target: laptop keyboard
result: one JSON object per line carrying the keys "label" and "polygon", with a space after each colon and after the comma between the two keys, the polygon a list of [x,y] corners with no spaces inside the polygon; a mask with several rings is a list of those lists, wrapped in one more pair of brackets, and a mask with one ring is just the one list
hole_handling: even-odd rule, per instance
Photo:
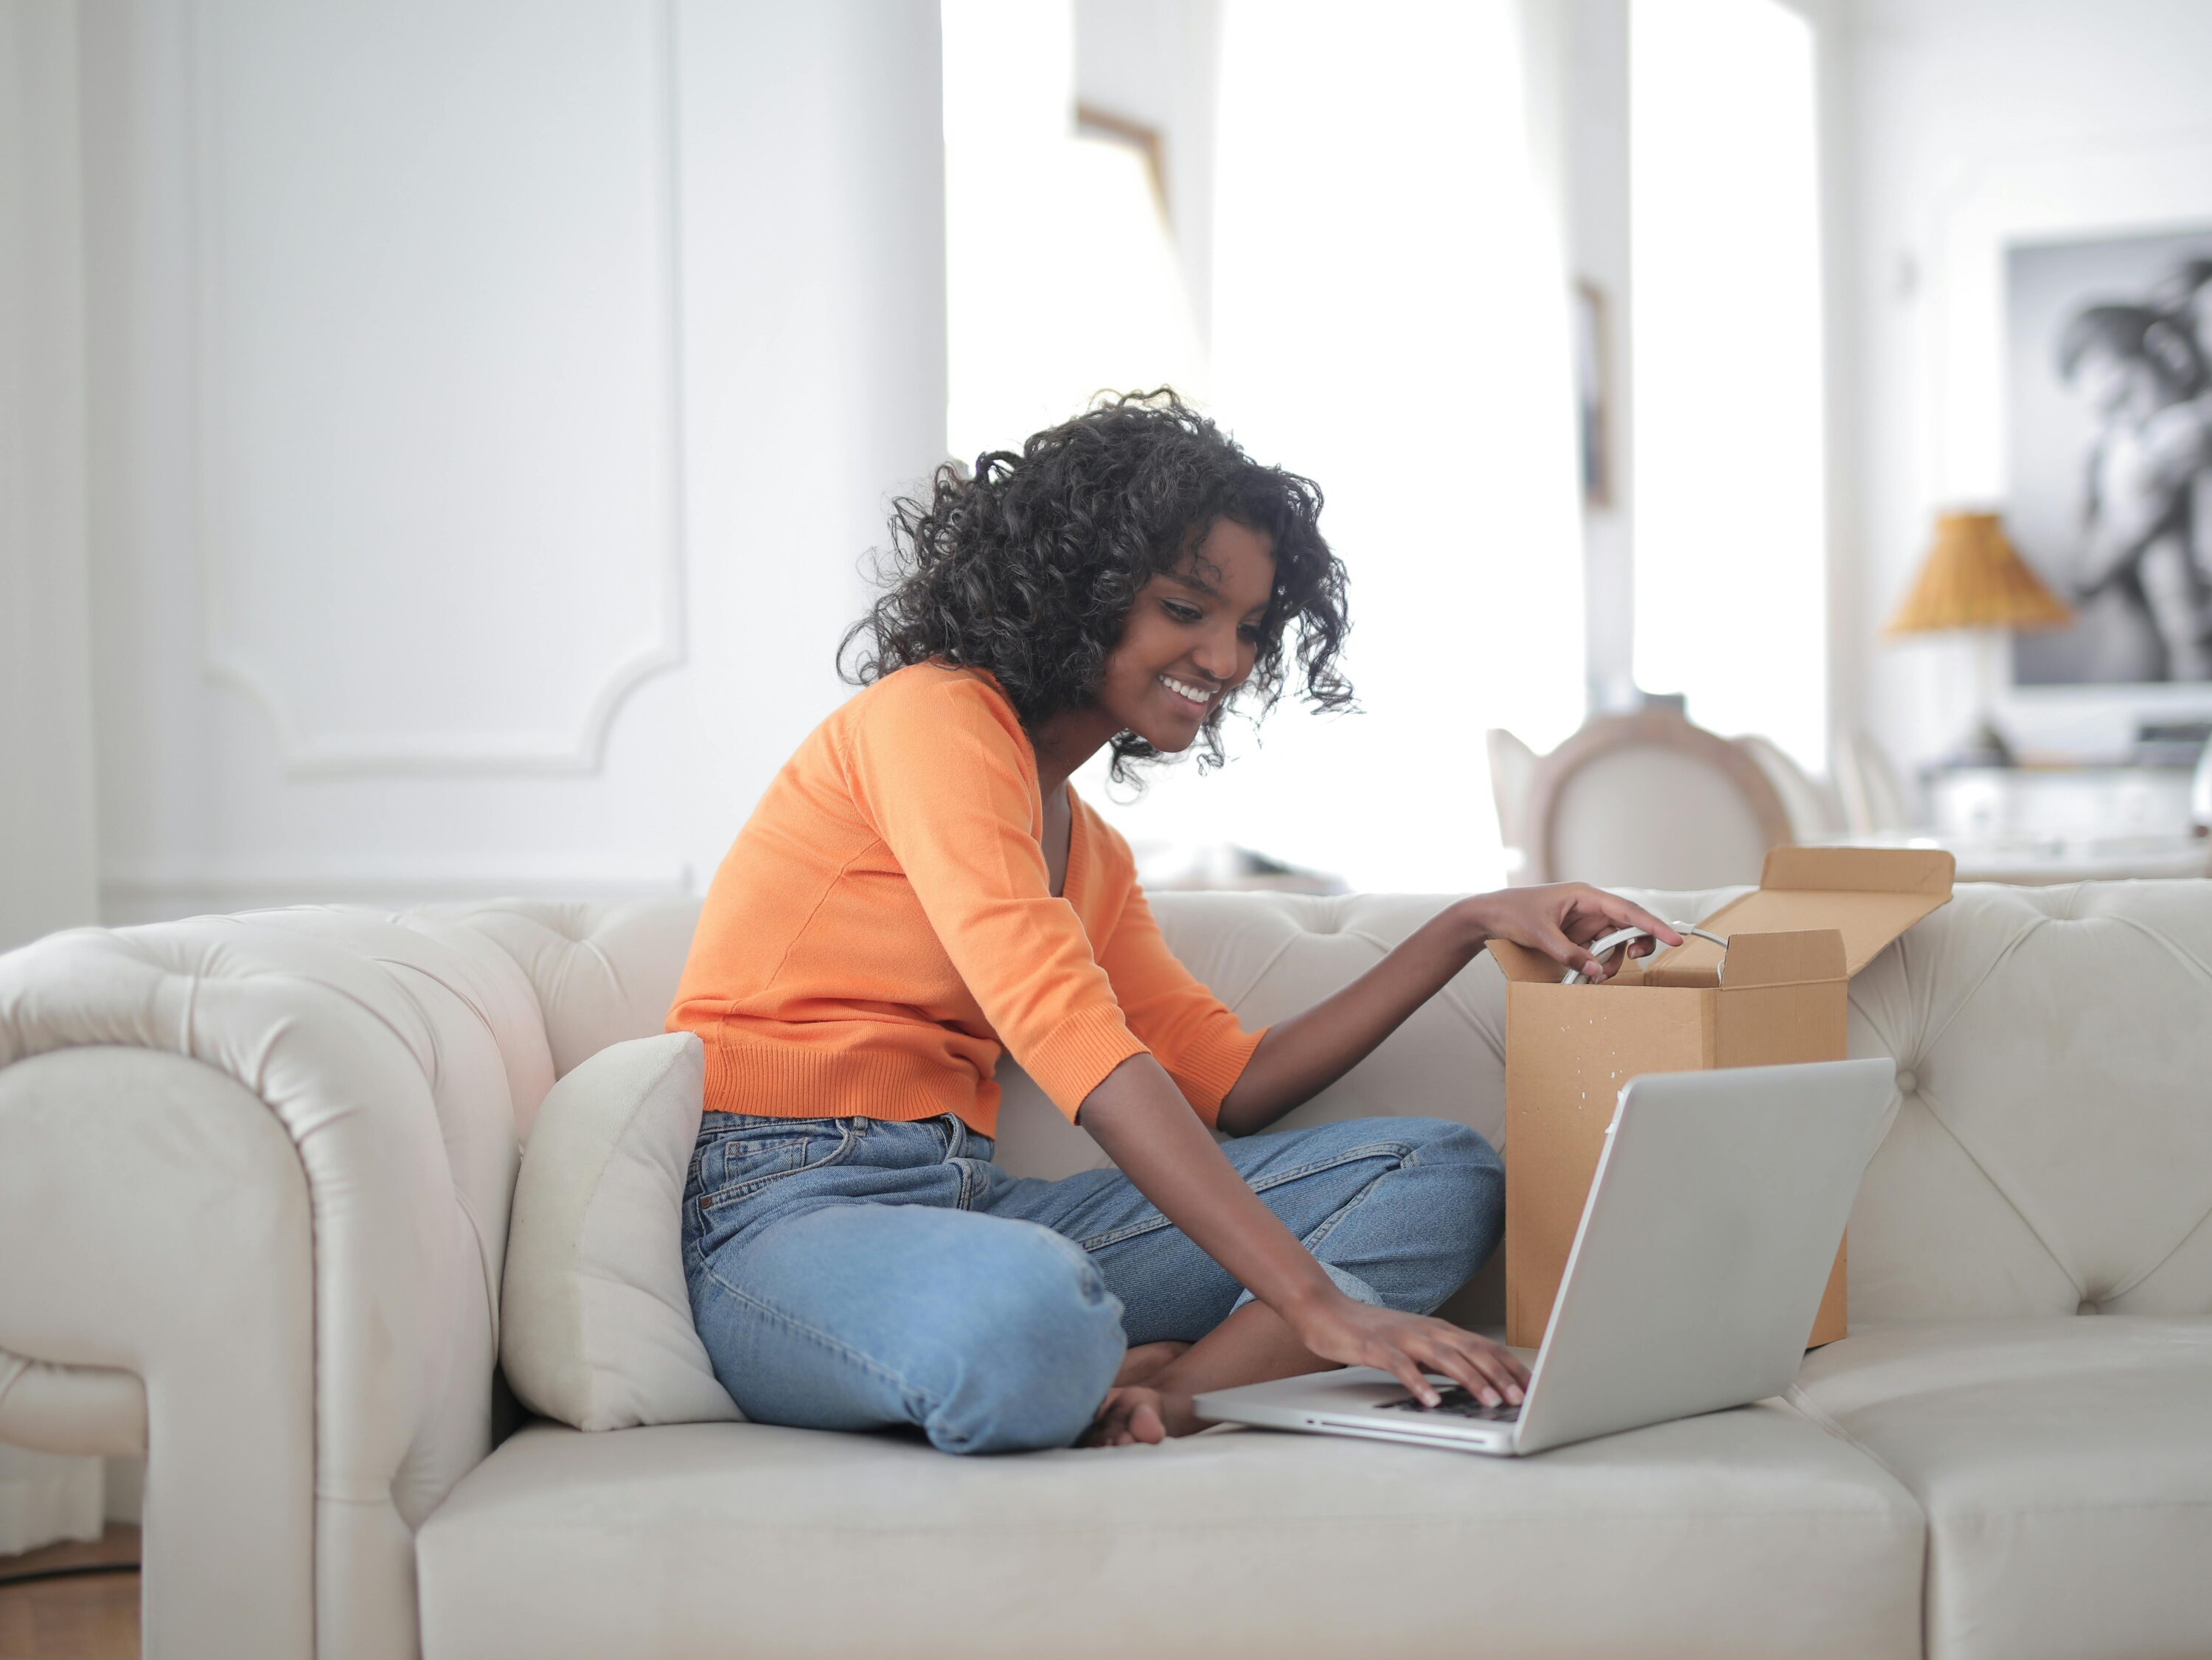
{"label": "laptop keyboard", "polygon": [[1508,1422],[1518,1420],[1522,1409],[1519,1404],[1506,1404],[1494,1407],[1484,1405],[1462,1386],[1452,1385],[1440,1389],[1440,1403],[1432,1408],[1412,1395],[1381,1402],[1377,1410],[1402,1410],[1431,1415],[1448,1415],[1486,1421]]}

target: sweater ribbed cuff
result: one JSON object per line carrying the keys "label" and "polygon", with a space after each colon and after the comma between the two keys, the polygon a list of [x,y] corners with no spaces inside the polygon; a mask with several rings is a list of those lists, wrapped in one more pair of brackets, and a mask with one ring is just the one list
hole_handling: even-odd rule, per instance
{"label": "sweater ribbed cuff", "polygon": [[1129,1030],[1118,1007],[1110,1005],[1084,1009],[1063,1021],[1045,1037],[1015,1057],[1042,1090],[1073,1123],[1084,1100],[1109,1073],[1133,1055],[1149,1052]]}
{"label": "sweater ribbed cuff", "polygon": [[1196,1113],[1210,1129],[1217,1127],[1221,1105],[1243,1073],[1267,1031],[1264,1028],[1258,1031],[1237,1031],[1234,1037],[1178,1055],[1170,1073]]}

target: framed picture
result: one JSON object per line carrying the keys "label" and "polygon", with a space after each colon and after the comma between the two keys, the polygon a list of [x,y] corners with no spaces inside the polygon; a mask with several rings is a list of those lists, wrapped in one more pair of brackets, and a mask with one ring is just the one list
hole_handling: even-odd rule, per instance
{"label": "framed picture", "polygon": [[2004,248],[2006,523],[2014,541],[2046,582],[2076,609],[2076,622],[2063,629],[2020,635],[2014,643],[2014,680],[2021,686],[2212,684],[2212,214],[2199,227],[2009,240]]}
{"label": "framed picture", "polygon": [[1582,494],[1586,508],[1609,509],[1614,502],[1613,402],[1604,291],[1587,279],[1575,283],[1573,317],[1576,403]]}
{"label": "framed picture", "polygon": [[[1914,488],[1889,504],[1882,550],[1900,587],[1924,546],[1929,514],[1955,507],[1997,506],[2015,543],[2085,620],[2081,629],[2038,640],[2024,631],[2006,642],[2007,673],[1993,711],[2017,745],[2056,753],[2109,755],[2129,752],[2142,723],[2212,718],[2212,681],[2170,678],[2172,663],[2146,643],[2157,627],[2140,609],[2124,628],[2108,617],[2132,599],[2083,599],[2075,562],[2083,552],[2087,476],[2100,426],[2080,371],[2071,380],[2057,365],[2068,319],[2085,307],[2144,295],[2171,269],[2161,260],[2212,233],[2212,125],[2089,143],[1960,151],[1928,185],[1921,209],[1925,240],[1903,250],[1893,301],[1913,313],[1915,375],[1898,440],[1912,447]],[[2170,555],[2148,568],[2172,572]],[[2083,323],[2084,334],[2111,325]]]}

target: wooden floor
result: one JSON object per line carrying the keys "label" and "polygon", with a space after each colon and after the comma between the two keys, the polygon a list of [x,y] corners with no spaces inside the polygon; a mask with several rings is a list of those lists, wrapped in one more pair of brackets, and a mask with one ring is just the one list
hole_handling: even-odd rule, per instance
{"label": "wooden floor", "polygon": [[[139,1578],[136,1573],[113,1573],[14,1585],[0,1584],[0,1660],[137,1660],[140,1655]],[[140,1533],[136,1526],[113,1523],[96,1542],[59,1544],[16,1556],[0,1556],[0,1581],[13,1574],[61,1566],[139,1560]]]}

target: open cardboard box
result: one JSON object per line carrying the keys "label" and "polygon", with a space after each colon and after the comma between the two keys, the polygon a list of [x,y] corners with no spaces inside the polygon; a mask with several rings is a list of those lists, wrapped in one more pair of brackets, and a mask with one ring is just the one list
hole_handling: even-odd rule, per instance
{"label": "open cardboard box", "polygon": [[[1698,939],[1622,968],[1608,983],[1562,985],[1565,966],[1528,949],[1493,939],[1489,947],[1508,979],[1506,1168],[1507,1341],[1530,1348],[1541,1343],[1620,1089],[1640,1073],[1845,1059],[1849,980],[1894,939],[1951,897],[1955,861],[1948,851],[1788,847],[1769,851],[1759,885],[1699,923],[1729,941],[1726,950]],[[1845,1255],[1841,1249],[1808,1344],[1815,1347],[1846,1335]]]}

